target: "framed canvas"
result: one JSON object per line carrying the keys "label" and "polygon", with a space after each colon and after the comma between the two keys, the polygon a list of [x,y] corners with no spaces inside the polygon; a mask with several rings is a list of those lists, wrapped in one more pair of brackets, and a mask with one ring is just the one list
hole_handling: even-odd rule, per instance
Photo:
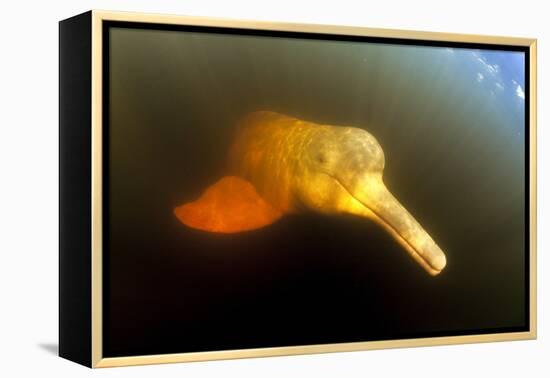
{"label": "framed canvas", "polygon": [[526,339],[536,338],[536,41],[532,39],[450,34],[323,25],[275,23],[161,15],[91,11],[60,22],[60,356],[90,367],[98,367]]}

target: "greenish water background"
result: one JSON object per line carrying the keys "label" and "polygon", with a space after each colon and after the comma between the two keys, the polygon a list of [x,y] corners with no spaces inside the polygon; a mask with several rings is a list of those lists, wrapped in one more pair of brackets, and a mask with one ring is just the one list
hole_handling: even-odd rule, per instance
{"label": "greenish water background", "polygon": [[[114,28],[110,29],[109,206],[108,280],[105,350],[108,356],[340,342],[500,331],[525,327],[525,177],[523,53],[513,52],[330,41]],[[448,265],[441,275],[430,278],[383,230],[363,219],[309,215],[289,217],[258,231],[232,235],[215,235],[184,228],[172,215],[172,207],[193,199],[222,175],[235,121],[247,113],[262,109],[272,110],[313,122],[365,128],[378,139],[386,155],[385,183],[392,192],[434,238],[447,255]]]}

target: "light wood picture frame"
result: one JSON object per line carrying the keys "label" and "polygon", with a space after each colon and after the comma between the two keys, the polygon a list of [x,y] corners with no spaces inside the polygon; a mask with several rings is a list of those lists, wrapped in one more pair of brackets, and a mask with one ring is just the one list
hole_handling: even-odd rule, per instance
{"label": "light wood picture frame", "polygon": [[[59,356],[89,367],[103,367],[531,339],[536,338],[536,39],[394,30],[330,25],[279,23],[93,10],[60,22],[60,149]],[[226,160],[237,161],[241,176],[225,169]],[[337,180],[338,190],[326,182]]]}

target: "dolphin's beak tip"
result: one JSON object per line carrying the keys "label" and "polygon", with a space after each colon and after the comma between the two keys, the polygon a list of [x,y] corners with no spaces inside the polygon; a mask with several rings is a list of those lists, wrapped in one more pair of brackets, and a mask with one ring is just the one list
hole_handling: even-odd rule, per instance
{"label": "dolphin's beak tip", "polygon": [[440,254],[433,262],[433,266],[435,269],[440,271],[444,269],[447,263],[446,258],[444,254]]}
{"label": "dolphin's beak tip", "polygon": [[429,271],[430,275],[435,276],[439,275],[446,265],[446,258],[445,256],[442,252],[441,254],[434,258],[431,262],[431,266]]}

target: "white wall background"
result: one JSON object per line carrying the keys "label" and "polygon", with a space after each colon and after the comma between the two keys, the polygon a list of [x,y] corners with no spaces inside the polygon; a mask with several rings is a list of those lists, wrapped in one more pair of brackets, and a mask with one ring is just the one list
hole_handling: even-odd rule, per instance
{"label": "white wall background", "polygon": [[[4,1],[1,6],[0,37],[0,162],[0,375],[4,377],[37,376],[79,377],[93,375],[104,377],[120,376],[143,377],[155,376],[182,377],[224,376],[228,377],[333,376],[397,376],[450,377],[485,376],[512,377],[520,376],[547,377],[550,372],[550,333],[548,325],[549,260],[546,254],[550,241],[549,171],[547,165],[550,159],[550,134],[547,125],[550,112],[548,67],[550,63],[548,11],[544,1],[463,0],[450,2],[421,0],[329,1],[276,0],[249,2],[243,0],[84,1]],[[57,307],[58,187],[57,183],[58,121],[58,21],[93,8],[310,23],[324,23],[435,31],[534,37],[539,38],[539,139],[539,200],[538,270],[539,274],[539,340],[527,341],[315,355],[109,369],[93,372],[55,356],[57,341]]]}

